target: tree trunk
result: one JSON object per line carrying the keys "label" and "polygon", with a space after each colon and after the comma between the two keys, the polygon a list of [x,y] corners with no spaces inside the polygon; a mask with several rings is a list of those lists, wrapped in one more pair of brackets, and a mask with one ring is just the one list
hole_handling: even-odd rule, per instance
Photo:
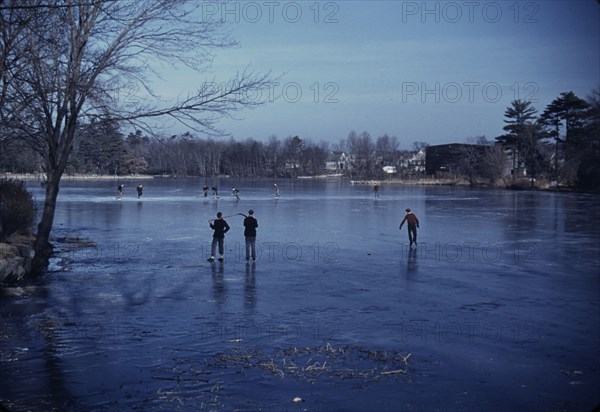
{"label": "tree trunk", "polygon": [[33,273],[38,274],[48,265],[49,259],[52,253],[52,246],[49,241],[55,215],[56,203],[59,190],[60,176],[55,173],[49,172],[46,184],[44,208],[40,222],[38,225],[38,230],[34,244],[35,255],[32,264]]}

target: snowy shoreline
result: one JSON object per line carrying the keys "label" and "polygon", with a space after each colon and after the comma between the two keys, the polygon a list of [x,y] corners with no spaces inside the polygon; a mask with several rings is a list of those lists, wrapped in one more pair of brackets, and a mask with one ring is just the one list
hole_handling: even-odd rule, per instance
{"label": "snowy shoreline", "polygon": [[[596,194],[599,192],[591,190],[587,191],[567,186],[552,186],[549,182],[543,181],[535,182],[532,188],[530,179],[519,179],[509,182],[504,182],[494,185],[477,183],[472,185],[466,179],[444,178],[393,179],[389,179],[377,180],[373,179],[365,180],[354,180],[337,175],[310,176],[297,177],[301,180],[324,181],[347,181],[351,185],[379,185],[434,186],[456,186],[465,187],[470,186],[480,188],[545,191],[584,193],[589,193]],[[120,176],[110,175],[76,174],[70,175],[66,174],[62,176],[62,181],[116,181],[164,179],[177,179],[179,176],[169,175],[126,175]],[[14,173],[6,172],[0,174],[0,178],[45,182],[45,174],[23,173]],[[184,178],[194,178],[205,179],[209,177],[197,176],[184,176]],[[210,177],[211,178],[231,178],[228,176]],[[280,178],[283,180],[294,180],[289,178]],[[323,176],[329,176],[325,179]]]}
{"label": "snowy shoreline", "polygon": [[[76,174],[72,175],[64,174],[61,180],[110,180],[139,179],[154,179],[156,176],[148,175],[128,175],[124,176],[106,175],[96,175]],[[1,173],[0,178],[24,180],[35,180],[42,181],[46,180],[45,174],[23,173]]]}
{"label": "snowy shoreline", "polygon": [[[467,181],[452,179],[426,178],[418,179],[398,179],[376,180],[349,180],[350,184],[354,185],[393,184],[420,185],[468,185]],[[61,180],[125,180],[129,179],[133,180],[144,179],[167,178],[177,178],[177,176],[167,175],[128,175],[118,176],[112,175],[76,174],[72,175],[64,174]],[[45,180],[45,174],[23,173],[8,173],[0,173],[0,178],[27,180],[36,180],[41,181]],[[341,180],[347,179],[337,174],[335,175],[307,176],[301,176],[297,179],[306,180],[321,180],[327,178],[335,178]],[[201,176],[185,176],[193,178],[204,178]]]}
{"label": "snowy shoreline", "polygon": [[421,179],[399,179],[377,180],[350,180],[350,184],[355,185],[372,185],[377,184],[381,185],[386,184],[413,185],[452,185],[469,186],[469,182],[458,179],[449,179],[427,178],[423,178]]}

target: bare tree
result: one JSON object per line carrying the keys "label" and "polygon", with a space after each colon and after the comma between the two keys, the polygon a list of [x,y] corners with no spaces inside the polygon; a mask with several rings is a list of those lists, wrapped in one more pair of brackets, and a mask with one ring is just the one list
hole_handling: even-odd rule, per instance
{"label": "bare tree", "polygon": [[376,139],[375,145],[376,155],[378,159],[382,162],[382,166],[388,166],[397,164],[400,158],[399,143],[398,138],[394,136],[391,137],[385,134]]}
{"label": "bare tree", "polygon": [[305,144],[303,140],[298,136],[290,136],[283,140],[282,145],[282,153],[284,157],[286,164],[285,168],[289,174],[293,177],[297,177],[299,173],[301,173],[303,167],[302,162],[302,153],[305,148]]}
{"label": "bare tree", "polygon": [[484,155],[482,164],[483,166],[482,173],[482,177],[488,180],[489,184],[494,185],[500,178],[505,186],[506,182],[504,177],[509,165],[508,159],[501,144],[497,144],[492,146],[489,146]]}
{"label": "bare tree", "polygon": [[[53,223],[60,181],[79,131],[90,125],[108,121],[127,121],[140,127],[149,126],[152,119],[169,118],[195,129],[210,133],[219,133],[214,124],[224,116],[232,116],[235,111],[262,103],[250,98],[271,85],[269,74],[257,74],[244,71],[218,87],[212,81],[205,81],[194,91],[170,103],[161,102],[152,89],[152,82],[158,74],[155,70],[159,63],[186,67],[202,73],[211,64],[213,50],[236,45],[222,30],[223,22],[203,19],[196,13],[202,3],[191,0],[85,0],[68,0],[42,3],[35,0],[5,0],[0,3],[0,20],[3,32],[12,30],[10,36],[1,37],[2,90],[2,134],[23,138],[44,157],[47,177],[44,207],[36,236],[34,266],[39,269],[46,265],[49,254],[49,239]],[[132,83],[138,99],[115,98],[115,94],[127,89]]]}
{"label": "bare tree", "polygon": [[362,178],[371,178],[373,173],[374,165],[375,146],[373,140],[368,132],[364,131],[358,135],[353,129],[349,134],[347,138],[348,149],[354,158],[354,168]]}
{"label": "bare tree", "polygon": [[415,152],[419,152],[420,150],[425,149],[430,145],[428,142],[419,141],[415,141],[414,143],[413,141],[413,149]]}
{"label": "bare tree", "polygon": [[268,159],[268,164],[271,171],[271,176],[275,178],[278,174],[278,166],[281,161],[280,159],[281,145],[281,141],[274,135],[270,135],[266,147],[266,155]]}
{"label": "bare tree", "polygon": [[508,159],[501,144],[492,142],[484,136],[469,137],[465,139],[466,144],[460,146],[458,163],[459,169],[463,176],[466,177],[471,185],[477,184],[481,178],[486,180],[490,185],[495,185],[498,180],[502,179],[504,183],[504,175],[508,167]]}
{"label": "bare tree", "polygon": [[458,160],[458,167],[463,176],[467,178],[470,185],[475,185],[478,177],[481,171],[482,153],[479,146],[474,144],[465,144],[460,147],[460,156]]}

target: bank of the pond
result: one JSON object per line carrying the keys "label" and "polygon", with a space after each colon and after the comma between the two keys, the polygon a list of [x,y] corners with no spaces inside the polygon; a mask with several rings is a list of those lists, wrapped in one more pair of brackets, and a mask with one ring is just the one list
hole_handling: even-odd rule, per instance
{"label": "bank of the pond", "polygon": [[455,186],[479,188],[516,190],[527,190],[556,192],[579,193],[587,193],[596,194],[600,193],[598,190],[590,190],[573,186],[563,185],[559,185],[555,182],[551,182],[544,180],[536,181],[532,184],[529,179],[517,179],[505,182],[503,181],[493,184],[481,182],[470,183],[468,180],[459,178],[422,178],[418,179],[403,179],[363,180],[349,180],[350,184],[355,185],[385,185],[430,186]]}
{"label": "bank of the pond", "polygon": [[30,235],[25,235],[15,234],[10,236],[6,241],[0,243],[0,288],[4,288],[4,285],[15,284],[21,281],[26,277],[31,274],[32,268],[32,262],[34,255],[33,245],[34,241],[34,237]]}
{"label": "bank of the pond", "polygon": [[[33,246],[36,237],[32,235],[15,234],[8,237],[4,242],[0,242],[0,295],[21,296],[27,294],[27,279],[34,275],[32,264],[35,253]],[[51,247],[52,253],[64,256],[69,256],[69,254],[83,248],[96,246],[93,242],[77,237],[60,237],[52,239]],[[60,261],[59,266],[69,263]]]}
{"label": "bank of the pond", "polygon": [[[354,180],[352,177],[336,175],[323,180],[321,176],[313,176],[311,180],[320,181],[346,181],[353,185],[413,185],[436,186],[467,186],[481,188],[520,190],[540,190],[564,192],[598,193],[598,190],[589,190],[570,185],[560,185],[553,181],[542,179],[536,180],[532,183],[530,178],[516,178],[498,181],[494,184],[482,181],[470,182],[467,178],[455,177],[425,177],[369,179]],[[61,181],[116,181],[139,180],[188,178],[209,179],[228,179],[233,177],[227,175],[213,176],[188,176],[166,175],[106,175],[84,174],[64,174]],[[0,173],[0,178],[5,178],[30,181],[45,182],[45,175],[33,173]],[[294,180],[294,178],[286,177],[279,177],[283,180]],[[302,180],[311,178],[303,175]]]}
{"label": "bank of the pond", "polygon": [[[97,180],[125,180],[152,179],[158,176],[146,175],[106,175],[84,174],[64,174],[61,179],[61,181],[77,180],[86,180],[90,181]],[[14,179],[19,180],[34,181],[36,180],[42,182],[46,180],[45,174],[41,173],[0,173],[0,178]]]}
{"label": "bank of the pond", "polygon": [[363,180],[350,180],[350,184],[355,185],[376,185],[374,184],[383,185],[429,185],[462,186],[469,186],[469,182],[465,180],[459,179],[449,179],[427,178],[422,178],[420,179],[403,179]]}

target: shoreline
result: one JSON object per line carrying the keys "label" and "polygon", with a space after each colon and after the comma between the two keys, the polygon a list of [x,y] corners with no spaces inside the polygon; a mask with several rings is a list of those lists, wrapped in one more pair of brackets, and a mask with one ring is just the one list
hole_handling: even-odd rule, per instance
{"label": "shoreline", "polygon": [[[134,175],[118,176],[112,175],[76,174],[70,175],[64,174],[60,180],[125,180],[150,179],[153,179],[158,176],[148,175]],[[0,178],[9,179],[46,181],[45,174],[25,173],[15,173],[5,172],[0,174]]]}
{"label": "shoreline", "polygon": [[20,285],[24,279],[30,277],[32,273],[32,263],[35,253],[33,247],[35,240],[34,234],[25,234],[15,233],[0,242],[0,294],[5,290]]}
{"label": "shoreline", "polygon": [[381,185],[386,184],[413,185],[436,185],[459,186],[468,186],[469,184],[467,181],[451,179],[423,178],[421,179],[404,179],[372,180],[349,180],[350,184],[355,185],[372,185],[377,184]]}
{"label": "shoreline", "polygon": [[[599,192],[594,190],[587,190],[569,186],[551,186],[547,181],[542,181],[538,182],[532,187],[529,180],[521,180],[492,185],[479,183],[471,184],[465,179],[438,178],[394,179],[383,179],[353,180],[351,177],[335,175],[335,181],[346,181],[351,185],[398,185],[433,186],[458,186],[462,187],[469,186],[480,188],[486,188],[512,190],[532,190],[536,191],[585,193],[594,194],[599,194]],[[143,180],[160,179],[195,178],[218,178],[233,179],[228,176],[218,176],[214,177],[198,176],[150,175],[125,175],[121,176],[109,175],[79,174],[63,175],[61,181],[92,181],[96,180],[111,181]],[[32,173],[16,173],[4,172],[0,174],[0,179],[12,179],[28,181],[45,181],[45,175]],[[318,176],[312,177],[304,176],[299,180],[329,181]],[[293,178],[280,178],[283,179],[296,180]]]}

